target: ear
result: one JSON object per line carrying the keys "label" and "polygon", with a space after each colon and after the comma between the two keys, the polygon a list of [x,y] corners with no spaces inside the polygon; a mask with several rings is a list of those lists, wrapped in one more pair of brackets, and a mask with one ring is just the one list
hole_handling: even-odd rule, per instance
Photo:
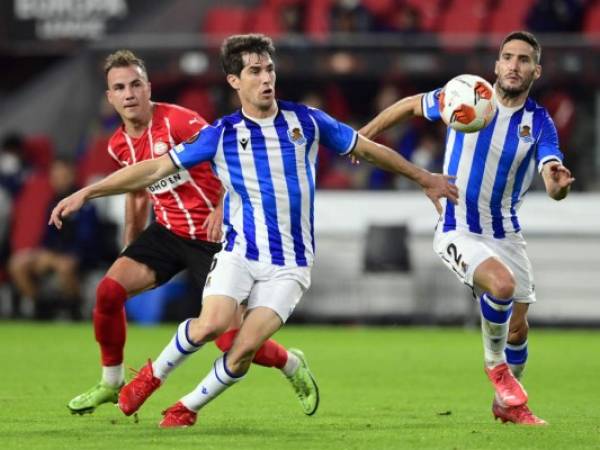
{"label": "ear", "polygon": [[239,90],[239,87],[240,81],[239,77],[233,74],[228,74],[226,78],[230,86],[235,90]]}
{"label": "ear", "polygon": [[537,64],[534,73],[534,79],[536,80],[540,78],[542,73],[542,66],[539,64]]}
{"label": "ear", "polygon": [[150,82],[149,81],[147,82],[148,88],[148,97],[151,98],[152,91],[152,87]]}
{"label": "ear", "polygon": [[110,90],[108,88],[105,92],[108,103],[114,106],[113,103],[112,98],[112,94]]}
{"label": "ear", "polygon": [[494,68],[494,73],[497,77],[499,73],[498,64],[499,66],[499,60],[496,60]]}

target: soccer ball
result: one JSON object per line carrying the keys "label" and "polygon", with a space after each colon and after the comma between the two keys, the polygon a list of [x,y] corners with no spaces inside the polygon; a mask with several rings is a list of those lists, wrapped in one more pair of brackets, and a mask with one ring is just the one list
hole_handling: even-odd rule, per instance
{"label": "soccer ball", "polygon": [[455,77],[446,83],[440,94],[439,101],[439,107],[442,119],[450,127],[458,131],[469,133],[481,130],[491,122],[496,112],[496,101],[493,87],[485,80],[479,76],[468,74],[464,74]]}

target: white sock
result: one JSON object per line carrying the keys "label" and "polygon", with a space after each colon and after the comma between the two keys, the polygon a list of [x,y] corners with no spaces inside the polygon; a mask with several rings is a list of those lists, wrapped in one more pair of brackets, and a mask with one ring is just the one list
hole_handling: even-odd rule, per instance
{"label": "white sock", "polygon": [[484,293],[480,298],[482,336],[483,340],[485,365],[489,368],[494,367],[506,361],[504,350],[506,345],[509,325],[509,321],[512,310],[512,299],[504,300],[497,299],[493,297],[488,293]]}
{"label": "white sock", "polygon": [[295,373],[297,369],[300,364],[300,359],[294,354],[288,351],[287,350],[287,354],[288,358],[286,363],[282,369],[281,369],[285,376],[290,377]]}
{"label": "white sock", "polygon": [[211,370],[194,390],[183,397],[180,401],[189,409],[193,411],[197,411],[203,407],[231,386],[242,379],[244,375],[237,377],[230,373],[226,366],[226,352],[215,361]]}
{"label": "white sock", "polygon": [[124,368],[123,364],[112,366],[102,366],[102,381],[107,385],[111,387],[119,387],[124,384]]}
{"label": "white sock", "polygon": [[204,344],[199,344],[195,343],[190,340],[188,331],[190,323],[192,319],[188,319],[179,325],[175,334],[167,346],[163,350],[156,360],[152,363],[153,372],[154,376],[164,381],[169,374],[182,363],[192,354],[199,350]]}
{"label": "white sock", "polygon": [[507,343],[505,350],[506,359],[513,374],[518,380],[521,380],[526,364],[528,356],[528,344],[527,340],[520,344],[515,344]]}

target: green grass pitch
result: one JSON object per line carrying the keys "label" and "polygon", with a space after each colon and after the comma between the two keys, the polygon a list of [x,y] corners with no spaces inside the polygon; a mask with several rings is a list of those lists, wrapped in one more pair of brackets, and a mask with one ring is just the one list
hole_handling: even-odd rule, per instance
{"label": "green grass pitch", "polygon": [[[530,338],[530,362],[524,381],[533,411],[551,423],[547,428],[518,427],[493,421],[491,414],[492,389],[483,372],[479,330],[424,328],[304,327],[287,326],[275,336],[283,345],[303,348],[321,387],[321,407],[314,417],[304,417],[288,383],[277,370],[254,366],[247,378],[202,410],[197,424],[189,429],[162,430],[157,427],[161,411],[199,383],[218,353],[211,344],[178,369],[140,411],[138,421],[124,416],[113,405],[105,405],[89,416],[71,416],[66,407],[67,400],[94,384],[99,377],[98,355],[91,324],[41,324],[4,322],[0,324],[1,353],[0,386],[0,448],[5,449],[409,449],[561,449],[600,448],[600,357],[600,331],[532,330]],[[174,325],[148,328],[129,326],[126,364],[139,368],[147,357],[155,357],[174,331]]]}

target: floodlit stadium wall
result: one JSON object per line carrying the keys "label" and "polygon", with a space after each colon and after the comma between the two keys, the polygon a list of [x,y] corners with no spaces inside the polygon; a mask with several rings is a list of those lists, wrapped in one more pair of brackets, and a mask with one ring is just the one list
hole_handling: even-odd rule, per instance
{"label": "floodlit stadium wall", "polygon": [[[389,323],[468,323],[477,321],[477,309],[469,288],[461,284],[432,251],[432,239],[436,216],[434,208],[422,194],[415,192],[369,193],[319,192],[316,198],[315,220],[317,253],[311,286],[294,315],[296,320]],[[600,304],[597,300],[600,288],[600,214],[594,205],[600,205],[600,195],[574,193],[564,201],[555,202],[542,193],[529,193],[520,212],[520,218],[534,270],[538,303],[530,307],[531,322],[559,325],[591,325],[600,323]],[[377,245],[385,250],[370,233],[403,229],[397,225],[406,225],[406,248],[409,264],[399,264],[397,269],[366,270],[369,245]],[[396,243],[389,241],[389,248],[402,248]]]}

